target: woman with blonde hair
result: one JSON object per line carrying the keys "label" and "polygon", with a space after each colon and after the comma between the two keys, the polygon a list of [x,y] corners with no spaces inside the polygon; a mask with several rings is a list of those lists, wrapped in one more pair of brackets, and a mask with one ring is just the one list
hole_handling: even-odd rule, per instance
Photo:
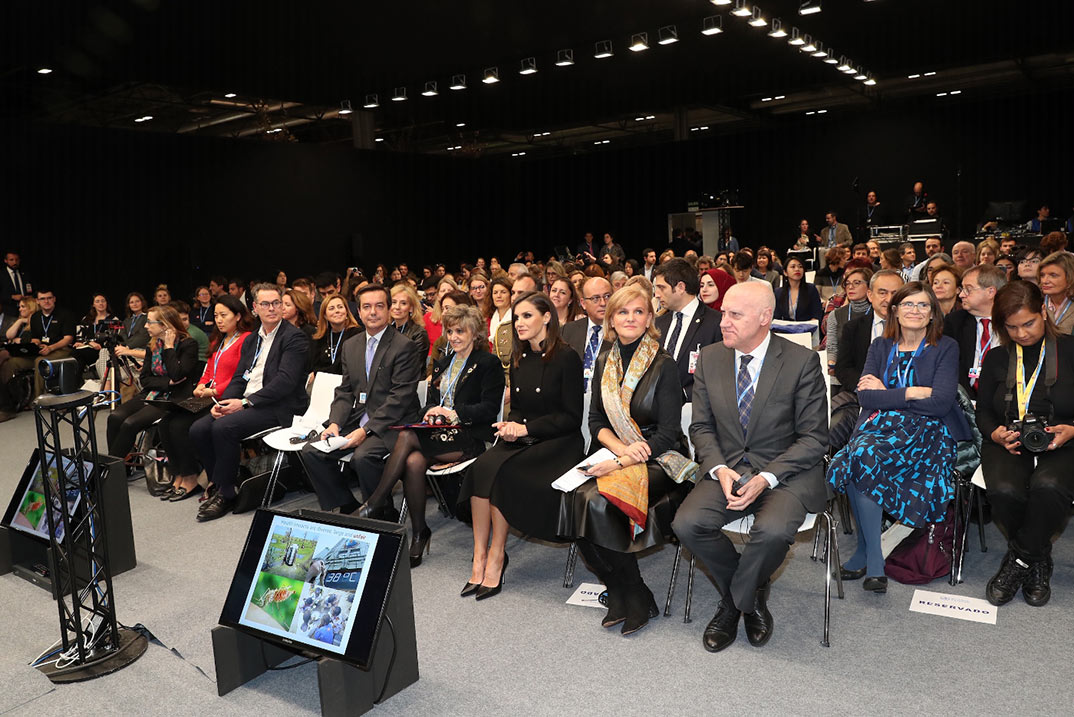
{"label": "woman with blonde hair", "polygon": [[1049,255],[1039,264],[1039,286],[1044,296],[1045,306],[1059,333],[1069,335],[1074,329],[1074,311],[1071,310],[1074,296],[1074,256],[1064,251],[1058,251]]}
{"label": "woman with blonde hair", "polygon": [[322,372],[338,374],[343,374],[342,360],[343,356],[341,349],[344,342],[362,330],[351,312],[348,304],[342,295],[332,294],[322,302],[316,329],[313,335],[310,350],[310,371],[314,373]]}
{"label": "woman with blonde hair", "polygon": [[417,345],[421,362],[423,366],[430,352],[429,345],[429,339],[424,326],[420,299],[417,294],[416,290],[406,283],[400,283],[392,287],[390,292],[391,302],[389,310],[390,325]]}
{"label": "woman with blonde hair", "polygon": [[976,252],[976,265],[989,264],[994,265],[1000,254],[1000,248],[998,243],[992,238],[984,239],[977,247]]}

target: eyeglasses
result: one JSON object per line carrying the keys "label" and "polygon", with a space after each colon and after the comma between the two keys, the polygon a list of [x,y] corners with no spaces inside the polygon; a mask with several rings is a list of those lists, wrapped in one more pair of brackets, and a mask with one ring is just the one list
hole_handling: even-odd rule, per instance
{"label": "eyeglasses", "polygon": [[147,320],[146,323],[147,325],[151,324],[155,324],[160,325],[164,323],[163,321],[153,320]]}
{"label": "eyeglasses", "polygon": [[590,297],[586,297],[582,300],[588,301],[599,304],[600,303],[607,303],[611,297],[610,293],[599,295],[595,295]]}
{"label": "eyeglasses", "polygon": [[266,301],[258,302],[255,305],[263,309],[275,308],[277,309],[282,306],[282,300],[276,300],[270,302]]}
{"label": "eyeglasses", "polygon": [[902,310],[908,312],[926,313],[931,309],[931,304],[927,302],[903,302],[898,305]]}
{"label": "eyeglasses", "polygon": [[1019,261],[1019,265],[1036,264],[1040,264],[1042,260],[1040,257],[1036,257],[1032,258],[1024,258]]}
{"label": "eyeglasses", "polygon": [[962,292],[968,295],[974,291],[982,288],[983,287],[972,285],[964,285],[960,288]]}
{"label": "eyeglasses", "polygon": [[854,280],[852,281],[847,281],[846,284],[847,287],[853,287],[858,288],[866,285],[866,282],[863,280]]}

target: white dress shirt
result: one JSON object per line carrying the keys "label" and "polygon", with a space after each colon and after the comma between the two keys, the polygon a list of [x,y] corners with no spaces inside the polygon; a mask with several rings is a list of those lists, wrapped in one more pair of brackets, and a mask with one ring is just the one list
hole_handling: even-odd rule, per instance
{"label": "white dress shirt", "polygon": [[874,309],[870,343],[877,338],[883,335],[886,326],[885,319],[878,314]]}
{"label": "white dress shirt", "polygon": [[[246,399],[262,389],[264,380],[264,368],[272,345],[282,323],[282,320],[270,333],[266,334],[263,326],[259,329],[256,341],[260,339],[260,349],[257,353],[253,363],[248,372],[247,383],[243,394]],[[257,345],[255,342],[255,352]]]}
{"label": "white dress shirt", "polygon": [[671,354],[674,359],[678,360],[679,354],[684,342],[687,328],[693,320],[695,314],[700,304],[699,299],[695,296],[689,303],[680,310],[682,316],[682,320],[681,328],[674,347],[668,346],[671,336],[674,332],[676,320],[675,312],[671,312],[671,323],[668,330],[668,335],[666,339],[664,348]]}

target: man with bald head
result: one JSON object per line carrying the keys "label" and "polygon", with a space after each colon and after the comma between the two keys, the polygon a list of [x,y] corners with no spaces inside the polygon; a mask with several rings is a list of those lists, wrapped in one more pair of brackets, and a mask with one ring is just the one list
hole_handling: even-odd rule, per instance
{"label": "man with bald head", "polygon": [[613,293],[611,284],[604,277],[592,277],[583,284],[581,294],[583,307],[587,318],[573,321],[562,327],[561,334],[565,342],[583,358],[584,387],[587,392],[595,361],[600,352],[609,345],[603,336],[603,325],[608,301]]}
{"label": "man with bald head", "polygon": [[[767,606],[771,574],[780,566],[806,513],[823,511],[826,501],[823,460],[828,444],[828,422],[824,380],[816,353],[770,332],[775,300],[770,283],[748,282],[730,287],[723,300],[722,342],[702,349],[694,377],[691,435],[702,477],[678,510],[672,526],[683,545],[705,564],[722,597],[718,610],[703,632],[703,646],[710,652],[722,651],[736,640],[740,615],[744,617],[746,637],[757,648],[769,640],[775,624]],[[755,518],[741,556],[720,528],[749,514]]]}
{"label": "man with bald head", "polygon": [[968,241],[958,241],[952,248],[952,258],[955,266],[959,268],[963,273],[975,265],[976,255],[975,245]]}

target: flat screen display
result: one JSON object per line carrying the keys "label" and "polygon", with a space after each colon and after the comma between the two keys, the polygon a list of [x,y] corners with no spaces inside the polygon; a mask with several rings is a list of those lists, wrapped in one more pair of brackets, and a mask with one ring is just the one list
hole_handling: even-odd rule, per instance
{"label": "flat screen display", "polygon": [[[77,486],[79,482],[76,464],[71,459],[61,456],[58,464],[51,453],[46,454],[47,476],[43,467],[39,451],[35,449],[9,505],[3,523],[10,528],[32,535],[45,541],[49,541],[48,522],[46,510],[45,480],[49,481],[53,500],[52,509],[56,541],[62,541],[65,535],[61,515],[61,505],[59,481],[59,469],[66,473],[69,486]],[[66,502],[69,520],[74,518],[79,506],[81,494],[77,487],[67,491]],[[95,468],[92,463],[83,460],[84,477],[88,479]]]}
{"label": "flat screen display", "polygon": [[265,510],[257,510],[219,622],[285,644],[334,656],[366,667],[377,633],[402,544],[402,535],[397,531],[356,528],[328,513],[314,519],[305,513],[301,517]]}

